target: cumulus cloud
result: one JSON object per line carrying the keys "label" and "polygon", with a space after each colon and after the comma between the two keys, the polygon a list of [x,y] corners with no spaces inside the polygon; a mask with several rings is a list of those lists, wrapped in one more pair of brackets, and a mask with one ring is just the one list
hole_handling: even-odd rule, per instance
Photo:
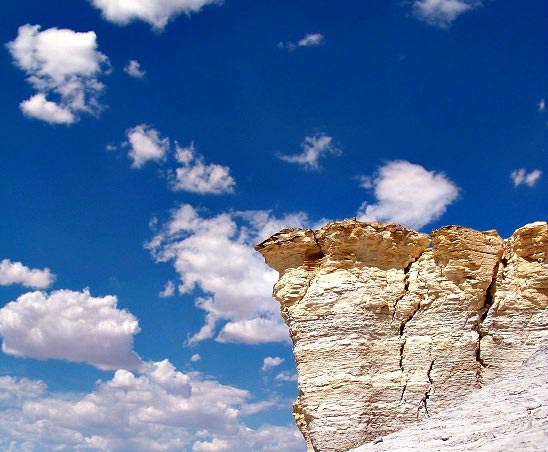
{"label": "cumulus cloud", "polygon": [[176,191],[184,191],[203,194],[218,194],[231,193],[234,191],[235,181],[231,175],[228,167],[217,164],[205,164],[203,156],[196,152],[193,142],[188,147],[184,148],[176,145],[176,160],[181,166],[176,169],[172,179],[171,188]]}
{"label": "cumulus cloud", "polygon": [[169,138],[162,138],[158,131],[145,124],[141,124],[126,130],[127,141],[123,144],[129,147],[128,155],[132,161],[132,168],[142,168],[147,162],[152,161],[158,162],[165,159],[170,147],[170,142]]}
{"label": "cumulus cloud", "polygon": [[222,0],[113,0],[91,0],[92,4],[101,11],[104,18],[119,25],[125,25],[133,21],[138,20],[148,23],[157,30],[162,30],[170,20],[183,13],[187,16],[201,11],[203,7],[207,5],[222,4]]}
{"label": "cumulus cloud", "polygon": [[456,20],[460,15],[477,8],[482,5],[481,1],[475,0],[415,0],[413,7],[413,12],[416,17],[421,20],[432,26],[440,28],[448,28],[454,20]]}
{"label": "cumulus cloud", "polygon": [[285,371],[278,373],[275,378],[276,381],[290,382],[297,381],[297,375],[288,371]]}
{"label": "cumulus cloud", "polygon": [[191,356],[190,361],[194,363],[200,361],[201,359],[201,358],[200,354],[196,353]]}
{"label": "cumulus cloud", "polygon": [[6,44],[16,65],[27,74],[27,80],[37,93],[21,103],[20,108],[26,116],[42,120],[51,124],[71,124],[77,121],[81,113],[96,115],[103,109],[98,99],[105,87],[99,78],[107,72],[109,66],[108,58],[97,50],[97,38],[95,32],[78,32],[68,29],[50,28],[40,32],[41,26],[27,24],[19,27],[16,39]]}
{"label": "cumulus cloud", "polygon": [[513,183],[515,187],[517,187],[524,184],[530,187],[534,187],[543,174],[540,170],[536,169],[529,172],[523,168],[512,171],[510,176]]}
{"label": "cumulus cloud", "polygon": [[234,320],[226,324],[222,329],[216,339],[219,343],[236,343],[255,344],[265,342],[279,342],[288,340],[288,331],[286,325],[281,322],[276,318],[257,318],[242,320]]}
{"label": "cumulus cloud", "polygon": [[67,290],[60,290],[47,294],[39,291],[26,293],[0,310],[0,335],[3,339],[2,348],[3,352],[10,355],[40,359],[61,359],[76,362],[85,362],[102,369],[134,368],[140,364],[140,359],[133,349],[133,336],[140,331],[137,320],[131,313],[117,308],[117,300],[116,296],[92,297],[89,290],[78,292]]}
{"label": "cumulus cloud", "polygon": [[62,106],[54,102],[47,100],[45,94],[39,93],[20,103],[20,107],[25,116],[41,120],[53,124],[71,124],[77,119],[70,109]]}
{"label": "cumulus cloud", "polygon": [[199,441],[195,442],[192,448],[192,452],[212,452],[231,451],[231,446],[227,441],[221,440],[215,437],[211,442],[203,441]]}
{"label": "cumulus cloud", "polygon": [[135,60],[130,60],[126,66],[124,67],[124,71],[129,75],[132,77],[137,78],[144,78],[146,74],[147,73],[143,70],[141,68],[139,61]]}
{"label": "cumulus cloud", "polygon": [[370,204],[364,201],[357,214],[359,220],[368,221],[395,222],[414,228],[420,228],[431,222],[436,220],[444,214],[448,206],[457,199],[459,191],[458,187],[442,173],[427,170],[422,166],[405,161],[391,161],[382,166],[373,177],[364,176],[360,178],[362,187],[372,189],[377,202]]}
{"label": "cumulus cloud", "polygon": [[544,112],[545,110],[545,100],[546,99],[542,98],[537,105],[538,111],[540,112]]}
{"label": "cumulus cloud", "polygon": [[277,44],[279,48],[286,49],[290,51],[294,51],[298,48],[307,47],[313,47],[322,45],[325,41],[324,35],[320,33],[311,33],[306,35],[302,38],[296,42],[291,41],[283,42],[281,41]]}
{"label": "cumulus cloud", "polygon": [[[98,450],[147,452],[151,451],[200,450],[228,445],[230,449],[244,452],[259,451],[303,451],[303,441],[295,427],[271,426],[267,425],[257,429],[247,428],[242,419],[243,413],[254,413],[272,406],[268,403],[258,402],[253,403],[249,392],[238,388],[221,384],[198,373],[183,374],[168,361],[144,363],[139,373],[119,369],[109,381],[98,381],[93,391],[87,394],[68,397],[62,394],[49,395],[43,382],[2,376],[0,383],[0,449],[7,450],[10,445],[16,450],[46,449],[51,450]],[[8,399],[1,396],[7,390],[11,391]]]}
{"label": "cumulus cloud", "polygon": [[278,366],[284,362],[284,359],[280,357],[265,357],[263,361],[263,365],[261,368],[261,372],[266,372],[273,368]]}
{"label": "cumulus cloud", "polygon": [[44,289],[49,287],[55,280],[55,276],[48,267],[42,270],[38,269],[31,269],[25,266],[20,262],[13,262],[8,259],[0,260],[0,285],[5,286],[17,284],[38,289]]}
{"label": "cumulus cloud", "polygon": [[32,380],[25,378],[19,378],[11,376],[2,376],[0,379],[0,407],[13,406],[21,405],[22,402],[27,399],[38,398],[46,393],[47,386],[43,381],[37,380]]}
{"label": "cumulus cloud", "polygon": [[278,158],[284,161],[301,165],[308,170],[318,171],[320,168],[319,160],[329,155],[338,156],[342,154],[342,151],[334,146],[332,137],[323,134],[306,137],[301,145],[303,150],[301,153],[293,155],[277,154]]}
{"label": "cumulus cloud", "polygon": [[236,183],[230,172],[230,168],[214,163],[205,163],[204,157],[197,152],[193,142],[187,147],[181,147],[176,141],[172,142],[168,137],[162,137],[157,130],[145,124],[140,124],[126,131],[127,141],[123,143],[122,147],[129,148],[128,155],[132,161],[132,168],[142,168],[147,162],[152,161],[162,164],[170,159],[175,161],[176,168],[166,170],[170,188],[175,191],[183,191],[201,194],[212,194],[219,195],[233,192]]}
{"label": "cumulus cloud", "polygon": [[274,230],[278,230],[282,224],[286,227],[303,225],[307,220],[303,213],[277,218],[265,211],[229,212],[210,217],[202,215],[190,205],[183,204],[172,212],[171,216],[164,224],[157,226],[157,233],[147,245],[157,262],[172,262],[181,279],[178,289],[180,294],[191,294],[197,287],[203,294],[195,299],[195,305],[206,312],[204,326],[187,342],[191,344],[215,337],[218,342],[230,342],[257,343],[288,341],[287,329],[279,317],[279,307],[272,297],[272,287],[277,278],[277,273],[267,267],[262,258],[253,248],[254,243],[265,238]]}

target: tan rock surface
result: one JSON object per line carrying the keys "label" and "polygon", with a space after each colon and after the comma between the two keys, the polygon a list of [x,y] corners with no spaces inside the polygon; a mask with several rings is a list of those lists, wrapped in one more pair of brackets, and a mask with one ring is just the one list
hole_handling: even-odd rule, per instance
{"label": "tan rock surface", "polygon": [[449,407],[425,421],[376,440],[351,451],[356,452],[514,452],[545,452],[548,448],[548,347],[543,347],[526,360],[521,367],[498,380],[451,403]]}
{"label": "tan rock surface", "polygon": [[431,237],[394,224],[365,223],[350,219],[329,224],[319,230],[299,229],[284,230],[256,246],[269,265],[281,274],[273,290],[293,341],[298,374],[299,397],[294,408],[295,417],[311,451],[345,451],[424,419],[446,407],[455,396],[468,392],[508,370],[516,367],[545,341],[548,335],[547,292],[548,269],[545,261],[548,231],[546,223],[536,223],[522,228],[504,242],[495,231],[481,232],[451,225],[434,231]]}

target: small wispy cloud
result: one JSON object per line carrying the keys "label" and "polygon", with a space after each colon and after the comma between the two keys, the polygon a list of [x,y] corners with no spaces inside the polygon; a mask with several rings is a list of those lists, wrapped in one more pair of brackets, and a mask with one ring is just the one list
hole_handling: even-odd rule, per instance
{"label": "small wispy cloud", "polygon": [[297,374],[287,371],[284,371],[279,373],[274,377],[275,381],[281,381],[288,382],[297,381],[298,377],[297,378]]}
{"label": "small wispy cloud", "polygon": [[128,155],[132,161],[132,168],[142,168],[147,162],[152,161],[159,162],[165,159],[170,147],[170,142],[169,138],[162,138],[158,131],[145,124],[140,124],[126,131],[127,141],[124,145],[130,148]]}
{"label": "small wispy cloud", "polygon": [[265,357],[263,361],[263,366],[261,367],[261,371],[263,372],[267,372],[271,369],[278,366],[284,362],[284,359],[280,357]]}
{"label": "small wispy cloud", "polygon": [[534,187],[542,175],[542,171],[536,169],[529,172],[528,173],[526,169],[522,168],[521,169],[517,169],[511,172],[510,177],[515,187],[522,185],[526,185],[530,187],[530,188]]}
{"label": "small wispy cloud", "polygon": [[[236,183],[230,172],[230,168],[216,163],[206,163],[204,157],[197,152],[193,143],[186,147],[181,147],[177,142],[161,136],[157,130],[146,124],[140,124],[126,131],[127,140],[122,144],[122,148],[129,148],[128,155],[132,162],[131,167],[137,169],[141,168],[148,162],[154,162],[161,165],[168,161],[178,166],[170,168],[163,171],[168,180],[169,188],[174,191],[183,191],[201,194],[222,194],[233,193]],[[170,290],[162,292],[166,297]]]}
{"label": "small wispy cloud", "polygon": [[278,153],[276,155],[279,159],[289,163],[299,164],[308,170],[317,171],[321,169],[320,164],[320,159],[324,158],[329,155],[338,156],[342,154],[342,151],[333,145],[333,137],[321,134],[319,135],[310,136],[305,138],[301,145],[302,149],[302,152],[298,154],[289,155]]}
{"label": "small wispy cloud", "polygon": [[448,28],[458,17],[467,12],[477,8],[482,5],[481,1],[475,0],[415,0],[413,4],[413,15],[420,20],[432,26],[439,28]]}
{"label": "small wispy cloud", "polygon": [[170,280],[166,282],[166,283],[163,290],[158,295],[162,298],[168,298],[173,296],[175,292],[175,285],[173,281]]}
{"label": "small wispy cloud", "polygon": [[138,78],[140,79],[145,77],[146,75],[146,71],[142,70],[140,63],[136,60],[130,60],[126,66],[124,67],[124,71],[129,75],[134,78]]}
{"label": "small wispy cloud", "polygon": [[309,47],[315,47],[324,44],[325,38],[323,34],[319,33],[311,33],[306,35],[302,38],[296,42],[292,41],[288,41],[284,42],[282,41],[278,42],[277,46],[282,49],[293,51],[298,48]]}
{"label": "small wispy cloud", "polygon": [[202,194],[217,194],[232,193],[236,184],[235,179],[231,176],[229,167],[213,163],[206,164],[203,156],[196,151],[193,143],[184,148],[176,145],[176,160],[181,166],[175,169],[170,187],[175,191],[184,191]]}
{"label": "small wispy cloud", "polygon": [[544,112],[546,107],[545,106],[545,98],[543,98],[538,102],[537,107],[539,112]]}

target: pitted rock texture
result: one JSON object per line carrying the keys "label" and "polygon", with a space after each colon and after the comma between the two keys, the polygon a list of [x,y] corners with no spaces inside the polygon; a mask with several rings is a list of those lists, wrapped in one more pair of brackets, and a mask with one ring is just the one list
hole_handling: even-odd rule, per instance
{"label": "pitted rock texture", "polygon": [[268,264],[281,274],[273,292],[281,307],[281,314],[289,327],[298,373],[299,396],[294,405],[295,418],[311,452],[345,451],[418,422],[442,410],[454,399],[517,367],[548,339],[548,225],[544,222],[533,223],[517,230],[510,239],[503,241],[495,231],[482,232],[458,226],[449,226],[436,230],[429,236],[395,224],[366,223],[350,219],[329,224],[318,230],[302,229],[285,229],[257,246]]}

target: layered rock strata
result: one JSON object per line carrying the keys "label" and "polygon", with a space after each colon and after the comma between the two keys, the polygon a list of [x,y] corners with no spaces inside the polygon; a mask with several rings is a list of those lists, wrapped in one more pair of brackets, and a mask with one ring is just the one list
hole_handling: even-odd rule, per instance
{"label": "layered rock strata", "polygon": [[545,452],[548,448],[548,348],[544,347],[526,360],[523,366],[506,376],[468,395],[427,420],[416,425],[387,436],[353,450],[351,452],[440,452]]}
{"label": "layered rock strata", "polygon": [[345,451],[415,423],[445,408],[455,397],[466,393],[517,367],[548,339],[548,226],[546,222],[533,223],[517,230],[510,239],[503,241],[495,231],[482,232],[458,226],[449,226],[433,231],[430,236],[394,224],[366,223],[350,219],[329,224],[319,230],[286,229],[256,246],[269,265],[281,274],[273,292],[281,307],[281,314],[289,327],[298,371],[299,396],[294,405],[295,419],[306,440],[309,451]]}

